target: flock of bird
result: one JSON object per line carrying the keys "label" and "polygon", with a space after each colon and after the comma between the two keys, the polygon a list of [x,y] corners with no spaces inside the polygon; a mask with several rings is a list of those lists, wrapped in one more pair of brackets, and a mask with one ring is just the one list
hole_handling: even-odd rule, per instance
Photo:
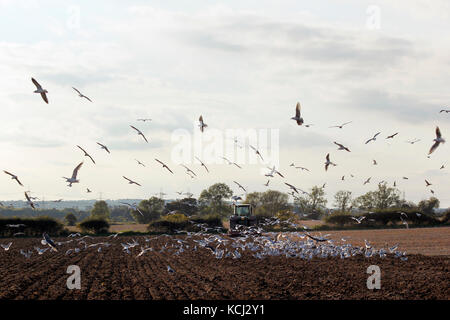
{"label": "flock of bird", "polygon": [[[190,232],[182,230],[177,230],[177,234],[186,234],[181,238],[165,234],[154,236],[150,238],[145,236],[138,241],[134,239],[130,242],[122,242],[117,234],[111,234],[106,241],[94,242],[95,238],[87,235],[83,236],[79,233],[73,233],[68,236],[69,240],[63,241],[54,241],[45,232],[40,243],[43,247],[36,245],[27,250],[21,249],[17,251],[27,259],[31,259],[35,249],[37,255],[43,255],[49,250],[56,253],[63,252],[65,256],[75,256],[83,252],[96,251],[99,255],[114,247],[121,248],[123,253],[132,256],[138,259],[144,255],[155,253],[163,253],[167,255],[179,256],[189,251],[195,253],[208,252],[217,259],[239,259],[246,254],[258,259],[263,259],[270,256],[284,256],[288,258],[298,258],[306,260],[317,258],[337,257],[344,259],[359,255],[367,258],[376,257],[385,258],[390,254],[395,258],[399,258],[403,261],[409,260],[406,253],[398,250],[398,243],[390,247],[377,249],[372,246],[369,241],[364,240],[364,246],[353,246],[348,242],[349,237],[336,240],[331,239],[328,235],[312,235],[307,227],[303,226],[304,232],[278,233],[263,233],[262,227],[247,227],[241,226],[241,236],[237,238],[224,237],[219,234],[213,234],[207,233],[213,229],[204,224],[196,224],[200,231],[196,232]],[[283,221],[273,218],[264,220],[263,225],[287,224],[291,226],[300,227],[291,221]],[[0,245],[3,250],[12,252],[13,242]],[[170,273],[176,272],[169,264],[166,269]]]}
{"label": "flock of bird", "polygon": [[[79,176],[79,172],[83,165],[84,161],[82,161],[73,169],[71,177],[63,177],[68,187],[80,182]],[[434,129],[436,137],[428,152],[428,156],[436,150],[445,141],[438,126]],[[295,116],[291,118],[300,126],[310,127],[314,124],[304,124],[304,120],[302,116],[300,103],[298,101],[295,108]],[[34,78],[31,79],[36,88],[35,93],[40,94],[45,103],[49,104],[48,94],[48,90],[44,89]],[[277,175],[283,178],[286,177],[274,167],[266,167],[270,171],[265,175],[268,179],[264,186],[269,187],[270,179]],[[299,194],[309,194],[289,182],[284,184],[291,190],[290,195],[297,199]],[[326,172],[332,167],[338,166],[332,159],[330,153],[327,153],[325,157],[324,168]],[[197,173],[186,165],[180,164],[185,170],[186,174],[193,179],[197,177]],[[199,129],[202,133],[209,128],[201,114],[199,118]],[[84,157],[89,158],[93,165],[97,164],[94,159],[82,146],[76,145],[82,152]],[[131,124],[130,126],[146,143],[150,142],[141,130]],[[247,188],[237,181],[232,182],[245,193],[233,197],[233,201],[247,193]],[[24,186],[18,176],[4,169],[4,173],[8,175],[22,187]],[[169,165],[156,158],[154,160],[170,173],[174,175],[174,171],[168,166]],[[26,203],[34,209],[36,207],[32,197],[25,191],[25,195]],[[336,141],[332,142],[337,146],[339,151],[351,152],[350,148]],[[364,142],[365,144],[374,143],[382,132],[378,132]],[[227,164],[242,169],[239,164],[225,157],[221,157]],[[72,87],[79,97],[87,100],[92,103],[91,99],[82,93],[77,88]],[[260,151],[255,146],[249,145],[249,146],[264,163],[264,158]],[[133,179],[123,175],[123,178],[130,184],[138,186],[143,186]],[[208,174],[210,171],[206,164],[200,158],[196,157],[195,158]],[[348,121],[338,125],[328,127],[342,129],[352,123],[352,121]],[[110,154],[110,149],[104,144],[100,142],[96,142],[101,149]],[[395,132],[384,139],[394,139],[400,132]],[[290,164],[293,168],[309,171],[307,168]],[[141,118],[136,120],[146,122],[153,120],[149,118]],[[372,177],[368,177],[363,183],[363,185],[370,183]],[[144,163],[137,159],[135,159],[138,165],[146,167]],[[450,110],[442,109],[439,113],[449,113]],[[133,211],[137,208],[133,205],[128,205]],[[426,181],[426,187],[431,186],[431,182]],[[234,143],[240,147],[236,138],[234,138]],[[377,161],[373,158],[373,165],[378,165]],[[87,193],[93,192],[89,188],[85,188]],[[407,142],[413,144],[421,139]],[[341,180],[345,180],[345,176],[342,176]],[[326,183],[321,187],[325,188]],[[444,169],[443,164],[440,169]],[[429,191],[434,194],[434,190]],[[408,179],[406,176],[402,179]],[[396,186],[396,180],[393,185]],[[61,201],[62,199],[54,201]]]}

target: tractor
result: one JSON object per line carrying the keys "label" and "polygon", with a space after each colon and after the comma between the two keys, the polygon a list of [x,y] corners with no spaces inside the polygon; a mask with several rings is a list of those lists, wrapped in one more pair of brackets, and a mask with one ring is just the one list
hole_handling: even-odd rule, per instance
{"label": "tractor", "polygon": [[238,236],[241,234],[239,230],[243,228],[242,226],[247,227],[256,226],[257,222],[256,218],[253,214],[253,209],[252,205],[248,204],[234,204],[233,206],[234,212],[232,216],[230,216],[230,221],[229,236]]}

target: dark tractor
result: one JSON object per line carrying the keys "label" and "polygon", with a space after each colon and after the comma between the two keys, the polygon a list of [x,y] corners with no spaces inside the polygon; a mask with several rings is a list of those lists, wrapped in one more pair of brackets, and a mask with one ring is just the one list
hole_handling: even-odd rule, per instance
{"label": "dark tractor", "polygon": [[247,227],[256,226],[257,222],[256,218],[253,214],[253,207],[249,204],[234,204],[234,214],[230,218],[230,227],[229,234],[238,236],[240,234],[239,230],[244,226]]}

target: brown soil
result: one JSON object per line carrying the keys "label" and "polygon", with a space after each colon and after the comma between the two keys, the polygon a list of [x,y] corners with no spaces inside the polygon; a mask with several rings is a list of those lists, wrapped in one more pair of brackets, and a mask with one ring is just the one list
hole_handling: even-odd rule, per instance
{"label": "brown soil", "polygon": [[[334,258],[315,258],[311,261],[281,256],[268,257],[262,260],[253,257],[251,252],[245,251],[240,259],[225,258],[217,259],[206,249],[199,247],[197,251],[192,250],[194,243],[189,239],[190,249],[178,255],[174,255],[175,249],[160,253],[159,249],[168,241],[164,236],[146,243],[143,237],[119,237],[115,239],[98,238],[88,239],[88,244],[106,241],[112,244],[99,253],[94,246],[75,254],[65,255],[66,250],[75,247],[75,242],[60,246],[58,252],[47,252],[38,256],[33,246],[43,247],[38,239],[1,239],[0,243],[14,242],[9,251],[0,250],[0,299],[193,299],[416,299],[450,299],[449,256],[437,256],[409,255],[407,261],[402,261],[390,255],[386,258],[373,257],[369,259],[359,256],[346,259]],[[81,270],[82,290],[70,290],[65,286],[68,276],[66,272],[68,265],[78,265]],[[373,291],[366,288],[367,275],[366,270],[371,264],[381,267],[381,289]],[[130,250],[132,254],[125,254],[120,244],[135,239],[141,244]],[[148,244],[156,250],[138,257],[140,246]],[[29,260],[19,253],[20,249],[30,249],[34,251]],[[171,274],[167,270],[168,265],[177,272]],[[65,242],[68,238],[54,240]]]}

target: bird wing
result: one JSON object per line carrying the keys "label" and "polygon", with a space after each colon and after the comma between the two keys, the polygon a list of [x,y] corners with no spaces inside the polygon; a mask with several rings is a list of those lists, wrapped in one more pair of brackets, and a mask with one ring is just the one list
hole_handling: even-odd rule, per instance
{"label": "bird wing", "polygon": [[20,180],[16,177],[15,179],[18,183],[19,185],[23,186],[23,185]]}
{"label": "bird wing", "polygon": [[329,154],[329,152],[326,156],[326,160],[329,161],[330,161]]}
{"label": "bird wing", "polygon": [[5,173],[13,177],[15,176],[15,175],[5,170],[3,170],[4,172]]}
{"label": "bird wing", "polygon": [[344,123],[340,126],[344,126],[352,122],[353,121],[349,121],[349,122]]}
{"label": "bird wing", "polygon": [[436,136],[437,138],[441,138],[441,133],[439,127],[436,127]]}
{"label": "bird wing", "polygon": [[148,144],[148,141],[142,132],[140,132],[140,134],[144,139]]}
{"label": "bird wing", "polygon": [[41,95],[42,99],[48,104],[48,99],[45,92],[42,92]]}
{"label": "bird wing", "polygon": [[381,132],[379,132],[375,134],[373,138],[377,137],[380,133]]}
{"label": "bird wing", "polygon": [[131,125],[130,126],[130,127],[137,131],[140,135],[141,133],[141,131],[135,127]]}
{"label": "bird wing", "polygon": [[71,87],[80,95],[82,95],[80,91],[74,87]]}
{"label": "bird wing", "polygon": [[84,95],[81,95],[89,101],[92,102],[92,100],[88,97]]}
{"label": "bird wing", "polygon": [[74,170],[73,169],[72,179],[76,179],[78,171],[81,167],[83,163],[82,161],[80,164],[76,166]]}
{"label": "bird wing", "polygon": [[163,166],[167,169],[167,170],[173,174],[173,171],[166,165]]}
{"label": "bird wing", "polygon": [[430,154],[435,151],[437,147],[438,147],[440,143],[439,142],[435,142],[430,149],[428,154]]}
{"label": "bird wing", "polygon": [[298,118],[300,118],[301,114],[301,106],[299,102],[297,102],[296,107],[296,112],[295,116]]}
{"label": "bird wing", "polygon": [[32,81],[37,88],[38,89],[42,89],[41,85],[33,78],[31,78]]}

